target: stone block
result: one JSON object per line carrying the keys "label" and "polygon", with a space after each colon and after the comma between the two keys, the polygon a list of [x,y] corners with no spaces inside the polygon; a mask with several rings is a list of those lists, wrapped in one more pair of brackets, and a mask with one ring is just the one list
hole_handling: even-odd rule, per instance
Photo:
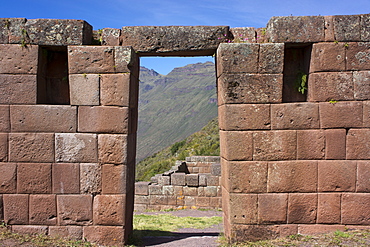
{"label": "stone block", "polygon": [[125,204],[126,202],[125,195],[98,195],[94,197],[93,208],[93,214],[94,224],[101,225],[124,225],[125,221]]}
{"label": "stone block", "polygon": [[60,106],[46,105],[10,105],[11,127],[11,131],[14,132],[76,132],[77,126],[76,127],[77,117],[77,111],[76,107],[70,106],[66,106],[58,105]]}
{"label": "stone block", "polygon": [[255,43],[256,41],[256,32],[255,28],[251,27],[237,27],[233,28],[230,28],[230,33],[231,33],[233,37],[233,41],[236,43],[240,42],[249,43]]}
{"label": "stone block", "polygon": [[199,197],[188,196],[184,196],[184,206],[195,206],[196,204],[196,198],[197,198]]}
{"label": "stone block", "polygon": [[105,194],[126,194],[127,190],[126,191],[127,175],[128,177],[127,170],[127,166],[125,165],[105,164],[102,167],[102,193]]}
{"label": "stone block", "polygon": [[17,166],[17,191],[19,194],[26,193],[43,194],[47,194],[52,192],[52,165],[44,163],[19,163]]}
{"label": "stone block", "polygon": [[207,186],[218,186],[221,184],[219,183],[220,177],[218,176],[213,176],[211,175],[207,177]]}
{"label": "stone block", "polygon": [[18,234],[37,235],[47,235],[48,231],[48,226],[43,226],[29,225],[23,226],[25,225],[16,225],[12,226],[12,232]]}
{"label": "stone block", "polygon": [[249,161],[247,162],[228,162],[227,166],[229,167],[227,177],[229,184],[226,188],[232,192],[237,193],[263,193],[267,192],[267,173],[268,169],[267,162],[261,162]]}
{"label": "stone block", "polygon": [[370,63],[370,42],[348,42],[350,43],[347,43],[346,57],[347,55],[346,68],[348,70],[369,70],[370,68],[369,61]]}
{"label": "stone block", "polygon": [[113,246],[118,246],[122,245],[127,241],[127,237],[125,232],[125,228],[121,226],[85,226],[87,227],[83,227],[83,238],[90,242],[92,242],[96,243],[100,245]]}
{"label": "stone block", "polygon": [[22,33],[22,29],[24,29],[25,24],[27,20],[24,18],[0,18],[1,22],[1,27],[2,25],[0,32],[0,40],[2,44],[13,43],[21,43],[21,38],[23,37]]}
{"label": "stone block", "polygon": [[370,16],[369,14],[365,14],[360,16],[360,25],[361,41],[370,41],[370,30],[369,26],[370,22]]}
{"label": "stone block", "polygon": [[[135,195],[134,202],[135,200],[135,208],[136,206],[136,205],[141,204],[147,204],[145,205],[149,204],[149,196],[139,195]],[[137,210],[136,207],[135,210]]]}
{"label": "stone block", "polygon": [[286,16],[284,17],[272,17],[267,24],[266,36],[269,38],[269,41],[274,43],[279,42],[300,43],[315,42],[325,41],[325,21],[323,16]]}
{"label": "stone block", "polygon": [[158,183],[162,185],[168,185],[172,184],[170,182],[170,176],[169,176],[161,175],[163,176],[159,176],[158,179]]}
{"label": "stone block", "polygon": [[0,74],[0,104],[36,104],[37,100],[37,80],[36,75],[26,75]]}
{"label": "stone block", "polygon": [[91,195],[57,195],[57,204],[58,220],[58,224],[62,226],[65,225],[91,225],[93,218],[92,212],[93,213],[92,205],[93,203],[93,199]]}
{"label": "stone block", "polygon": [[313,44],[312,49],[310,64],[310,73],[314,72],[327,71],[344,71],[346,66],[345,62],[346,60],[345,52],[346,48],[345,43],[340,42],[338,43],[331,42],[333,43],[319,43]]}
{"label": "stone block", "polygon": [[198,188],[196,187],[190,187],[187,186],[183,187],[183,195],[186,196],[198,196]]}
{"label": "stone block", "polygon": [[88,132],[107,133],[128,134],[129,130],[128,127],[129,123],[129,112],[128,108],[124,107],[102,106],[88,107],[90,106],[80,106],[78,112],[78,132]]}
{"label": "stone block", "polygon": [[98,135],[98,152],[99,162],[103,163],[118,164],[127,164],[127,152],[128,148],[127,147],[128,143],[127,139],[127,135],[101,134],[102,135]]}
{"label": "stone block", "polygon": [[34,44],[43,45],[60,45],[58,46],[76,45],[91,44],[92,36],[92,26],[85,21],[81,20],[77,20],[47,19],[28,19],[25,24],[25,29],[30,40],[30,43]]}
{"label": "stone block", "polygon": [[218,189],[217,191],[218,186],[206,186],[208,187],[204,187],[205,196],[208,197],[216,197],[217,195]]}
{"label": "stone block", "polygon": [[183,55],[204,56],[208,56],[212,55],[220,43],[224,42],[228,39],[229,31],[229,26],[126,26],[121,28],[121,34],[122,46],[132,46],[134,50],[147,55],[159,55],[163,53],[167,55],[175,55],[179,56]]}
{"label": "stone block", "polygon": [[0,133],[0,163],[1,161],[5,162],[8,161],[8,134],[6,133]]}
{"label": "stone block", "polygon": [[198,196],[201,197],[205,197],[206,196],[205,193],[205,187],[198,187],[197,192],[198,190]]}
{"label": "stone block", "polygon": [[82,226],[49,226],[49,230],[48,234],[52,237],[62,238],[66,238],[79,240],[82,239],[83,231],[83,230]]}
{"label": "stone block", "polygon": [[232,104],[255,103],[278,103],[282,102],[282,96],[283,76],[280,74],[247,74],[223,74],[219,77],[218,82],[218,101],[219,105],[231,103]]}
{"label": "stone block", "polygon": [[97,162],[98,158],[97,151],[97,134],[69,133],[55,133],[55,160],[58,162],[80,162],[82,163]]}
{"label": "stone block", "polygon": [[317,188],[317,161],[278,161],[274,162],[268,162],[268,172],[267,191],[271,193],[272,192],[316,192]]}
{"label": "stone block", "polygon": [[177,186],[185,186],[185,173],[175,173],[171,174],[171,184]]}
{"label": "stone block", "polygon": [[319,104],[320,122],[321,128],[340,128],[363,127],[363,106],[362,102],[355,102],[341,102],[333,103],[323,102]]}
{"label": "stone block", "polygon": [[150,195],[149,204],[152,205],[167,205],[168,203],[168,197],[164,195]]}
{"label": "stone block", "polygon": [[115,72],[118,73],[124,73],[131,72],[134,77],[139,78],[139,60],[136,49],[134,50],[131,45],[125,46],[118,46],[114,47],[115,52],[114,56],[115,62]]}
{"label": "stone block", "polygon": [[129,72],[124,74],[105,74],[101,75],[100,88],[100,100],[102,105],[123,106],[130,107],[130,97],[134,96],[130,89],[130,76]]}
{"label": "stone block", "polygon": [[370,71],[355,71],[353,72],[354,90],[354,98],[357,100],[369,100],[370,98]]}
{"label": "stone block", "polygon": [[54,134],[50,133],[9,133],[9,161],[16,162],[54,162]]}
{"label": "stone block", "polygon": [[356,192],[370,192],[370,162],[368,161],[358,161],[357,164],[357,181]]}
{"label": "stone block", "polygon": [[36,225],[56,225],[57,223],[56,199],[56,195],[30,195],[29,200],[29,224]]}
{"label": "stone block", "polygon": [[198,187],[199,185],[199,175],[197,174],[186,174],[185,178],[185,182],[187,186]]}
{"label": "stone block", "polygon": [[335,192],[339,191],[348,192],[354,192],[356,185],[356,161],[318,161],[318,192]]}
{"label": "stone block", "polygon": [[333,16],[334,30],[335,36],[335,40],[340,41],[361,41],[360,24],[360,15],[335,15],[337,16]]}
{"label": "stone block", "polygon": [[309,224],[316,223],[317,213],[317,194],[313,193],[309,194],[301,193],[289,194],[288,205],[288,224]]}
{"label": "stone block", "polygon": [[296,131],[292,130],[284,130],[280,131],[265,131],[253,132],[253,160],[292,160],[296,159]]}
{"label": "stone block", "polygon": [[342,224],[359,225],[369,225],[370,223],[369,213],[370,209],[370,198],[369,193],[347,193],[342,195]]}
{"label": "stone block", "polygon": [[214,164],[211,164],[210,169],[211,167],[211,175],[216,176],[221,176],[221,165],[218,163]]}
{"label": "stone block", "polygon": [[326,145],[325,134],[324,130],[298,130],[297,133],[297,159],[300,160],[317,160],[324,159],[325,157],[325,149]]}
{"label": "stone block", "polygon": [[120,35],[121,31],[120,29],[108,28],[103,28],[101,33],[102,39],[102,45],[115,46],[119,46],[120,44]]}
{"label": "stone block", "polygon": [[267,74],[278,74],[283,73],[284,59],[284,43],[262,43],[264,44],[260,44],[259,55],[258,73]]}
{"label": "stone block", "polygon": [[209,207],[210,205],[210,198],[208,197],[197,197],[196,200],[196,206],[201,207]]}
{"label": "stone block", "polygon": [[14,163],[0,163],[0,175],[1,173],[0,180],[0,192],[1,194],[16,193],[17,177],[17,165]]}
{"label": "stone block", "polygon": [[222,43],[217,50],[217,77],[224,73],[258,73],[258,68],[259,44],[251,43]]}
{"label": "stone block", "polygon": [[52,165],[52,192],[56,194],[76,194],[80,193],[80,165],[78,164],[62,163],[55,163],[53,164]]}
{"label": "stone block", "polygon": [[370,155],[368,145],[368,141],[370,137],[370,130],[368,129],[349,129],[348,134],[347,132],[346,147],[346,159],[350,159],[358,160],[365,159],[363,160],[370,159]]}
{"label": "stone block", "polygon": [[319,117],[319,105],[315,103],[298,103],[273,104],[271,104],[271,129],[312,129],[319,128],[320,124]]}
{"label": "stone block", "polygon": [[288,194],[284,194],[278,193],[280,194],[258,194],[258,224],[284,223],[288,222],[287,221],[287,214],[288,198]]}
{"label": "stone block", "polygon": [[30,46],[24,47],[17,44],[0,44],[0,74],[29,74],[36,75],[38,67],[38,46]]}
{"label": "stone block", "polygon": [[115,53],[114,47],[106,46],[68,46],[68,58],[69,74],[100,73],[115,73]]}
{"label": "stone block", "polygon": [[135,195],[147,195],[149,194],[149,190],[148,187],[150,183],[151,182],[136,182],[135,185]]}
{"label": "stone block", "polygon": [[325,133],[325,159],[329,160],[332,159],[338,159],[338,160],[342,159],[346,159],[346,130],[344,129],[326,129],[324,133]]}
{"label": "stone block", "polygon": [[341,194],[339,193],[319,193],[318,196],[317,220],[317,223],[324,224],[340,224],[341,222]]}
{"label": "stone block", "polygon": [[70,105],[100,105],[100,76],[97,74],[70,74],[69,77],[70,101]]}
{"label": "stone block", "polygon": [[299,225],[298,226],[298,234],[307,235],[311,235],[328,233],[338,231],[342,231],[343,233],[346,229],[345,225],[332,225],[312,224],[301,224]]}
{"label": "stone block", "polygon": [[308,90],[307,101],[314,102],[320,101],[321,102],[327,102],[332,100],[339,101],[343,101],[354,100],[354,92],[353,79],[352,72],[322,72],[320,73],[313,73],[309,75],[308,80]]}
{"label": "stone block", "polygon": [[10,109],[8,105],[0,105],[0,132],[10,132]]}
{"label": "stone block", "polygon": [[334,32],[334,26],[333,17],[335,16],[324,16],[325,24],[324,32],[325,34],[325,41],[330,41],[334,42],[335,41]]}
{"label": "stone block", "polygon": [[219,106],[219,118],[220,128],[223,130],[240,130],[269,129],[271,128],[270,121],[270,104],[228,104]]}
{"label": "stone block", "polygon": [[96,163],[87,163],[85,164],[80,164],[80,193],[83,194],[90,194],[94,195],[99,194],[102,192],[102,176],[101,165]]}
{"label": "stone block", "polygon": [[215,209],[221,209],[222,207],[222,202],[221,198],[217,197],[211,197],[210,200],[210,207],[214,208]]}
{"label": "stone block", "polygon": [[244,131],[220,131],[220,155],[224,158],[228,160],[252,160],[253,149],[252,140],[252,132]]}
{"label": "stone block", "polygon": [[234,224],[232,225],[231,226],[231,230],[233,234],[230,234],[230,241],[233,242],[243,242],[248,241],[255,242],[260,240],[273,239],[278,238],[279,236],[279,226],[273,225],[248,225]]}
{"label": "stone block", "polygon": [[181,196],[183,196],[184,195],[183,190],[184,187],[182,186],[173,186],[174,191],[174,195]]}
{"label": "stone block", "polygon": [[162,185],[154,184],[150,184],[148,188],[149,188],[149,195],[162,195],[163,193],[163,187]]}
{"label": "stone block", "polygon": [[4,212],[4,220],[6,224],[13,225],[17,224],[22,225],[28,224],[28,220],[29,196],[24,194],[4,194],[3,196]]}
{"label": "stone block", "polygon": [[170,185],[164,185],[162,189],[164,195],[171,196],[175,195],[175,193],[174,186]]}

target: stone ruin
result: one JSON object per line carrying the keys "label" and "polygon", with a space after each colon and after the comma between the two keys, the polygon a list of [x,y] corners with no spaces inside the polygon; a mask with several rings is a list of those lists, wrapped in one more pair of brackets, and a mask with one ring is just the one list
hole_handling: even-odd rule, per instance
{"label": "stone ruin", "polygon": [[273,17],[264,29],[197,26],[139,27],[107,28],[95,32],[86,21],[68,20],[27,19],[22,18],[0,19],[0,184],[0,219],[5,221],[15,233],[36,233],[81,238],[107,245],[122,245],[132,231],[132,215],[134,204],[134,178],[136,143],[139,56],[201,56],[216,55],[221,154],[221,173],[222,201],[225,235],[230,241],[256,240],[296,234],[307,234],[348,229],[368,228],[370,224],[370,158],[370,15],[346,16]]}

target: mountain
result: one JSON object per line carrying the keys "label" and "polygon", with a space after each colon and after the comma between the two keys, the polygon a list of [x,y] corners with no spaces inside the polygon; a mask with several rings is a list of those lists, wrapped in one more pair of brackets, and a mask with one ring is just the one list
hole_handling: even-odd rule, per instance
{"label": "mountain", "polygon": [[139,112],[138,129],[137,162],[169,146],[174,143],[184,139],[193,133],[200,130],[212,119],[217,116],[216,82],[215,69],[214,63],[210,62],[193,64],[182,67],[173,69],[168,75],[162,75],[153,70],[144,67],[140,67]]}

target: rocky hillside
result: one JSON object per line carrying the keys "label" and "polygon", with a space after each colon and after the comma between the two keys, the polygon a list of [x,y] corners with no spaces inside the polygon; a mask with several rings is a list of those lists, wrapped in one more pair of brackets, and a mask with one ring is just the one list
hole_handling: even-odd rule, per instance
{"label": "rocky hillside", "polygon": [[200,130],[212,119],[217,116],[216,84],[215,69],[214,63],[210,62],[202,63],[192,64],[172,70],[168,75],[163,75],[159,74],[153,70],[141,67],[140,72],[139,116],[138,135],[137,162],[169,146],[174,143],[184,139],[193,133]]}

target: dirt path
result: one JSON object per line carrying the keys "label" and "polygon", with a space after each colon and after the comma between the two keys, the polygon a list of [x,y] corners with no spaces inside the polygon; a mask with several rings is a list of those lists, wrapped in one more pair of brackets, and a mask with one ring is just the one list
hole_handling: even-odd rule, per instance
{"label": "dirt path", "polygon": [[[219,245],[217,242],[219,235],[223,230],[222,224],[218,224],[208,228],[202,229],[187,228],[179,229],[170,236],[160,236],[152,237],[148,236],[143,238],[143,246],[172,247],[170,246],[183,247],[192,247],[196,246],[203,247],[215,247]],[[209,210],[205,211],[195,210],[178,210],[180,211],[162,212],[146,212],[141,214],[157,215],[158,214],[169,214],[180,217],[185,217],[189,216],[194,217],[203,217],[222,216],[222,212],[220,211]]]}

